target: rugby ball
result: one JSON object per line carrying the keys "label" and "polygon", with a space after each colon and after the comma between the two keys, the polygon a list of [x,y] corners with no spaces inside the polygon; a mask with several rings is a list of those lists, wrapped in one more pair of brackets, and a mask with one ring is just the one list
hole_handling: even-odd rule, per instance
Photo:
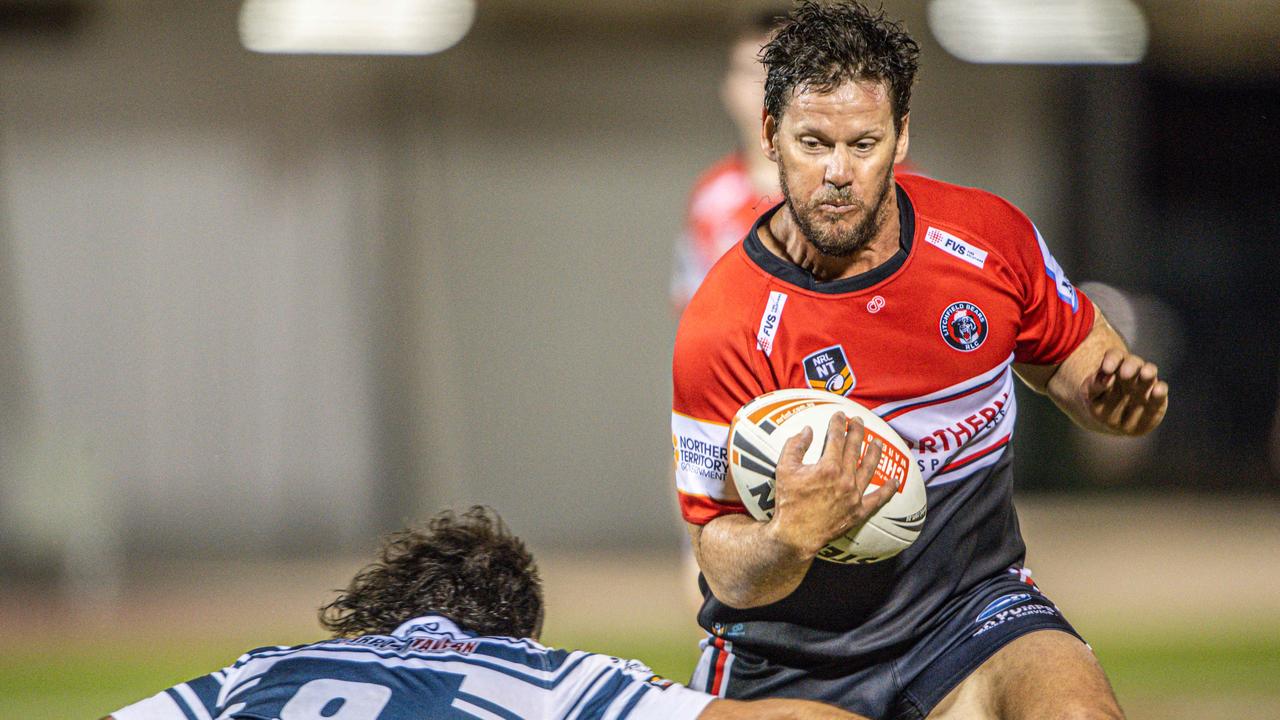
{"label": "rugby ball", "polygon": [[899,487],[891,499],[861,527],[831,542],[820,551],[819,558],[830,562],[852,564],[873,563],[893,557],[912,544],[923,529],[927,512],[926,492],[920,471],[906,443],[885,421],[863,406],[841,395],[808,388],[779,390],[759,396],[742,407],[731,421],[728,444],[730,476],[744,505],[755,519],[765,521],[772,517],[775,504],[774,492],[776,467],[784,443],[807,426],[813,430],[813,440],[804,457],[804,463],[814,463],[821,456],[831,415],[842,411],[850,420],[861,417],[866,431],[862,448],[864,455],[873,439],[879,439],[883,446],[881,459],[866,492],[871,493],[888,481]]}

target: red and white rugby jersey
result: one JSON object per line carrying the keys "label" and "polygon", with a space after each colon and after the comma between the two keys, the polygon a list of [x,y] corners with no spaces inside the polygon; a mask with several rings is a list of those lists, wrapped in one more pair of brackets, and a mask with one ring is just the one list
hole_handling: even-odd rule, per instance
{"label": "red and white rugby jersey", "polygon": [[[959,482],[997,463],[1011,437],[1016,416],[1011,363],[1060,364],[1091,330],[1094,313],[1092,303],[1072,286],[1033,224],[1013,205],[990,193],[905,174],[897,179],[902,235],[899,254],[867,274],[820,284],[807,272],[765,250],[753,227],[743,242],[717,262],[685,311],[676,339],[673,366],[673,434],[680,504],[685,520],[702,525],[722,513],[745,512],[726,473],[728,424],[739,407],[762,393],[783,388],[812,386],[843,394],[875,410],[909,443],[929,487]],[[772,210],[757,221],[757,227],[772,217]]]}

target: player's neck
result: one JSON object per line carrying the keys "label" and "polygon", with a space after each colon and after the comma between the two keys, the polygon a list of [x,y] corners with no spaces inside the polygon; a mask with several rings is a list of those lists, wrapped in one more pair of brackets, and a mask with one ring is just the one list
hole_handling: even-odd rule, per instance
{"label": "player's neck", "polygon": [[891,192],[882,207],[883,220],[874,238],[862,249],[847,257],[833,257],[819,252],[805,236],[796,222],[788,205],[781,207],[768,222],[760,226],[759,236],[763,244],[769,251],[809,272],[818,282],[830,282],[856,276],[870,271],[891,259],[900,248],[900,227],[896,193]]}

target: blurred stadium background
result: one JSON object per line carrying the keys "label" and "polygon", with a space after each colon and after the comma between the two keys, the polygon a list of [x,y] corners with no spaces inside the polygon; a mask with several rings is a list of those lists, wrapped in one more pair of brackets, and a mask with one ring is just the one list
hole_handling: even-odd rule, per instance
{"label": "blurred stadium background", "polygon": [[[254,53],[239,1],[0,0],[0,717],[96,717],[171,683],[227,663],[248,647],[316,638],[313,610],[362,562],[380,534],[439,508],[491,503],[543,558],[551,600],[548,642],[641,657],[680,680],[688,674],[697,637],[678,566],[680,529],[668,480],[669,349],[675,325],[666,297],[672,245],[694,177],[735,142],[716,95],[734,2],[423,1],[423,27],[454,19],[457,45],[434,55]],[[925,48],[912,122],[912,159],[929,175],[1002,193],[1034,218],[1064,265],[1170,379],[1174,397],[1165,427],[1143,441],[1107,441],[1077,433],[1038,397],[1022,397],[1020,495],[1035,576],[1093,642],[1133,718],[1280,717],[1280,422],[1280,282],[1280,8],[1274,0],[885,0]],[[1051,14],[1015,19],[1023,46],[996,38],[1000,13],[1018,5]]]}

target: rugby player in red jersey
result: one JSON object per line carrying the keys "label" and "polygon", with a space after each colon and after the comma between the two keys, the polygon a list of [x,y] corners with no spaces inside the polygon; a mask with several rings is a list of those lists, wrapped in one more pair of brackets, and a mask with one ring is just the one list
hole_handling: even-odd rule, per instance
{"label": "rugby player in red jersey", "polygon": [[[766,87],[760,145],[777,166],[784,202],[765,213],[711,271],[685,311],[675,346],[673,416],[679,498],[702,574],[704,599],[698,622],[710,633],[692,685],[729,698],[781,696],[820,699],[872,718],[1120,718],[1122,713],[1097,659],[1052,602],[1031,582],[1012,498],[1012,434],[1015,417],[1014,376],[1051,398],[1075,423],[1100,432],[1139,436],[1157,427],[1166,412],[1168,389],[1153,365],[1132,352],[1088,299],[1071,285],[1035,226],[1013,204],[988,193],[893,171],[908,149],[910,99],[919,47],[897,24],[855,2],[800,3],[765,48]],[[814,559],[825,543],[862,524],[886,500],[890,487],[862,496],[870,474],[841,459],[845,445],[862,441],[861,425],[832,421],[821,462],[802,465],[803,452],[815,439],[806,433],[788,442],[778,467],[774,518],[762,524],[747,516],[725,474],[727,424],[740,405],[769,390],[817,384],[875,409],[910,445],[928,486],[929,512],[921,537],[899,556],[869,565],[841,565]]]}

